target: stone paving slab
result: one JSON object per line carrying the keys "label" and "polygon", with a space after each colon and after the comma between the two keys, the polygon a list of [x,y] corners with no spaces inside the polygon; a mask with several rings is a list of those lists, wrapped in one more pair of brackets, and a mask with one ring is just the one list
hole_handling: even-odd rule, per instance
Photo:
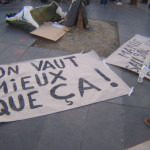
{"label": "stone paving slab", "polygon": [[33,42],[37,39],[36,37],[31,35],[28,33],[27,33],[20,29],[18,29],[7,24],[8,23],[2,23],[4,24],[0,24],[0,35],[1,33],[0,39],[0,43],[15,44],[21,45],[25,45],[29,46],[32,45]]}
{"label": "stone paving slab", "polygon": [[33,47],[29,47],[24,54],[24,55],[21,56],[23,57],[20,57],[19,61],[23,61],[35,59],[40,58],[46,58],[48,55],[50,51],[49,49],[43,48]]}
{"label": "stone paving slab", "polygon": [[80,143],[82,138],[84,123],[85,125],[88,110],[87,107],[85,107],[81,109],[80,108],[54,114],[44,116],[25,120],[15,122],[7,123],[0,123],[0,131],[2,131],[0,135],[0,139],[1,149],[10,150],[10,149],[17,150],[45,150],[49,149],[56,150],[69,150],[67,149],[75,150],[79,150],[80,148]]}
{"label": "stone paving slab", "polygon": [[9,45],[5,43],[0,43],[0,55]]}
{"label": "stone paving slab", "polygon": [[45,125],[42,133],[36,147],[36,150],[45,150],[49,149],[56,150],[79,150],[81,149],[81,145],[82,139],[84,132],[84,127],[86,123],[88,109],[88,105],[87,107],[84,107],[67,111],[62,112],[55,114],[49,115],[47,116],[47,120],[45,121]]}
{"label": "stone paving slab", "polygon": [[150,128],[144,124],[144,118],[150,116],[150,109],[148,109],[137,107],[128,106],[124,106],[124,148],[128,148],[132,146],[136,145],[142,142],[146,141],[150,139]]}
{"label": "stone paving slab", "polygon": [[50,50],[50,54],[49,52],[48,57],[51,57],[64,56],[66,55],[73,54],[66,51],[54,50]]}
{"label": "stone paving slab", "polygon": [[11,43],[13,44],[22,45],[31,46],[33,42],[36,42],[34,41],[38,38],[27,33],[23,32],[21,35],[17,35],[19,36],[15,39],[16,40]]}
{"label": "stone paving slab", "polygon": [[6,14],[18,12],[20,10],[17,8],[11,8],[13,9],[7,8],[1,8],[0,6],[0,24],[5,22],[5,18]]}
{"label": "stone paving slab", "polygon": [[1,13],[0,18],[0,24],[5,22],[5,16],[7,12],[5,11],[0,10],[0,15]]}
{"label": "stone paving slab", "polygon": [[17,62],[17,61],[23,54],[28,48],[28,46],[16,45],[11,45],[13,44],[10,45],[1,53],[0,58],[0,64],[6,64],[13,63]]}
{"label": "stone paving slab", "polygon": [[0,139],[1,150],[36,150],[35,146],[38,142],[40,136],[43,131],[43,127],[45,122],[45,116],[36,118],[32,119],[29,119],[21,121],[14,122],[8,123],[0,123],[0,133],[1,131],[0,137],[1,141]]}
{"label": "stone paving slab", "polygon": [[123,116],[122,118],[123,111],[123,107],[120,105],[112,104],[104,102],[100,102],[102,103],[99,103],[92,105],[89,106],[89,110],[88,115],[87,122],[85,125],[84,130],[84,134],[83,136],[81,150],[122,150],[123,148]]}

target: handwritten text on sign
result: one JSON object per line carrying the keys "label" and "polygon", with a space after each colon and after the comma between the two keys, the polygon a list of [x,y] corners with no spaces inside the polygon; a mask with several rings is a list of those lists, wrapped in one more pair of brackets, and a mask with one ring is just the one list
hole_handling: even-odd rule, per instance
{"label": "handwritten text on sign", "polygon": [[150,38],[145,37],[138,35],[135,36],[124,44],[116,51],[106,59],[106,62],[112,64],[123,67],[129,70],[133,71],[137,73],[139,73],[139,72],[144,64],[147,66],[147,70],[146,77],[150,79]]}
{"label": "handwritten text on sign", "polygon": [[[65,110],[73,108],[78,107],[92,103],[127,94],[129,91],[129,87],[120,79],[98,59],[98,56],[93,52],[91,52],[86,54],[72,55],[64,57],[60,57],[51,59],[39,59],[22,63],[15,64],[5,65],[0,66],[0,97],[1,95],[0,104],[0,121],[10,121],[24,119],[43,115]],[[115,94],[115,90],[117,90],[117,95]],[[125,91],[122,91],[122,87]],[[121,90],[120,94],[118,90]],[[114,75],[112,79],[113,73]]]}

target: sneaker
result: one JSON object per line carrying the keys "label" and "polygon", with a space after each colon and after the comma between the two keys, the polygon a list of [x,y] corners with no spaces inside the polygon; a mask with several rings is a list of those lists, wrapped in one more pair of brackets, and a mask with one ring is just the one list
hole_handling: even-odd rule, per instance
{"label": "sneaker", "polygon": [[122,5],[122,3],[120,2],[116,2],[116,5]]}
{"label": "sneaker", "polygon": [[150,117],[146,117],[144,121],[147,126],[150,126]]}

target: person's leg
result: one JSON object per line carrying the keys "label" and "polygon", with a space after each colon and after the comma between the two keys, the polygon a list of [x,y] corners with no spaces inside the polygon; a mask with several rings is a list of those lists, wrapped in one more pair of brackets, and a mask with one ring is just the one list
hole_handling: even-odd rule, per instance
{"label": "person's leg", "polygon": [[107,0],[105,0],[104,5],[107,5]]}
{"label": "person's leg", "polygon": [[100,3],[100,4],[105,5],[105,0],[101,0]]}

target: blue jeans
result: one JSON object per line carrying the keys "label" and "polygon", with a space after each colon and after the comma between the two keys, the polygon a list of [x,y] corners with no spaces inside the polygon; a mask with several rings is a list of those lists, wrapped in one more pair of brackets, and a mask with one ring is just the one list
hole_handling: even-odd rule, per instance
{"label": "blue jeans", "polygon": [[107,0],[101,0],[101,2],[99,2],[103,5],[106,5],[107,4]]}

